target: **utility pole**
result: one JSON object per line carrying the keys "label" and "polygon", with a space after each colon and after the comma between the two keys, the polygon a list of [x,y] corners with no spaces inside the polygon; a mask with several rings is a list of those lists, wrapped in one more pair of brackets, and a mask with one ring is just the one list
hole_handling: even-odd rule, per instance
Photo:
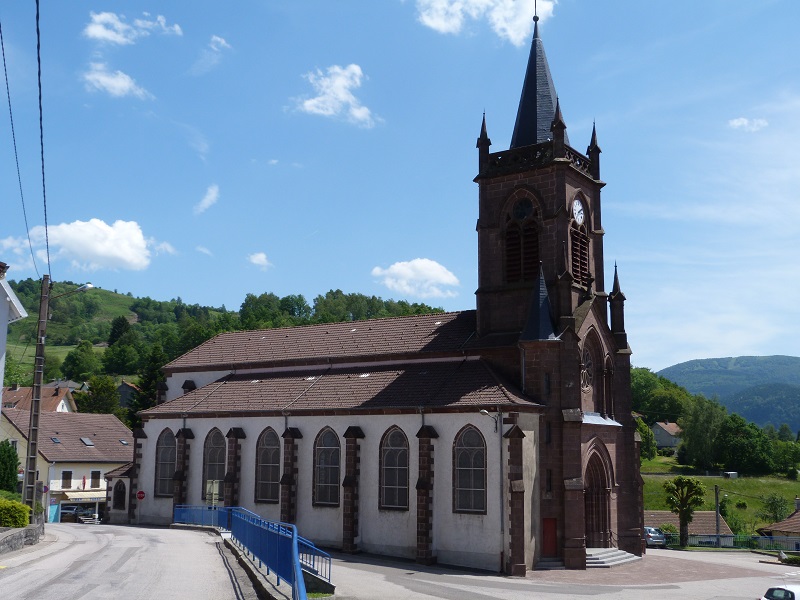
{"label": "utility pole", "polygon": [[715,508],[716,530],[716,547],[719,548],[721,544],[720,543],[720,511],[719,494],[720,490],[719,485],[715,485]]}
{"label": "utility pole", "polygon": [[32,396],[30,411],[24,492],[25,502],[31,509],[30,517],[31,523],[35,523],[36,490],[38,447],[39,419],[44,366],[44,348],[47,322],[49,311],[49,304],[51,285],[49,275],[44,274],[42,280],[34,369]]}

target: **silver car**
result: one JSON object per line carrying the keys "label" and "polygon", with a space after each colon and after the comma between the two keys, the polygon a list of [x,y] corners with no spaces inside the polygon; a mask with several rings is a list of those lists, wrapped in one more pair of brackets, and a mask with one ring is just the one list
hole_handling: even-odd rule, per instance
{"label": "silver car", "polygon": [[784,585],[782,586],[774,587],[769,589],[762,598],[761,600],[795,600],[800,599],[800,585]]}
{"label": "silver car", "polygon": [[652,527],[644,527],[644,535],[647,547],[659,547],[666,548],[667,544],[665,535],[660,529]]}

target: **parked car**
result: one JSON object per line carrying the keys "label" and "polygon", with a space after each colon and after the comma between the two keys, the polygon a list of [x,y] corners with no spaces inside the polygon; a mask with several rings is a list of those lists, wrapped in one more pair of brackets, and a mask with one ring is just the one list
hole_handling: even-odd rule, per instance
{"label": "parked car", "polygon": [[667,544],[665,534],[660,529],[652,527],[644,527],[644,535],[647,547],[659,547],[666,548]]}
{"label": "parked car", "polygon": [[769,588],[762,598],[759,600],[800,600],[800,585],[782,585],[784,586],[773,587]]}
{"label": "parked car", "polygon": [[96,513],[94,513],[94,506],[66,505],[61,505],[61,522],[77,522],[78,517],[83,517],[96,518]]}

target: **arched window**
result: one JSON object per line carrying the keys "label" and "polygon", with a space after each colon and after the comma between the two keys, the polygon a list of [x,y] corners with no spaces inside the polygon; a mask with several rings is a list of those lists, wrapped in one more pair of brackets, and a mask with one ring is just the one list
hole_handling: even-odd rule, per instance
{"label": "arched window", "polygon": [[380,508],[387,509],[396,509],[407,510],[409,506],[409,471],[408,440],[401,429],[393,426],[384,436],[381,442],[380,453]]}
{"label": "arched window", "polygon": [[204,446],[204,456],[202,490],[202,498],[210,504],[218,504],[223,491],[223,482],[225,473],[226,441],[221,432],[215,428],[207,435]]}
{"label": "arched window", "polygon": [[340,469],[340,444],[337,436],[332,429],[326,428],[317,436],[314,449],[314,496],[313,505],[339,506]]}
{"label": "arched window", "polygon": [[536,221],[536,213],[533,203],[530,198],[518,198],[506,218],[505,243],[505,281],[510,283],[534,280],[538,274],[539,258],[539,244],[538,225]]}
{"label": "arched window", "polygon": [[268,428],[263,431],[258,440],[256,452],[256,471],[255,502],[262,502],[275,503],[279,501],[280,463],[280,441],[278,436],[272,428]]}
{"label": "arched window", "polygon": [[168,497],[173,495],[173,478],[176,467],[176,438],[170,429],[164,429],[157,439],[156,450],[155,487],[154,495],[161,497]]}
{"label": "arched window", "polygon": [[453,476],[454,512],[486,513],[486,448],[484,438],[474,426],[466,426],[457,436],[454,443],[453,460]]}
{"label": "arched window", "polygon": [[118,480],[113,488],[112,503],[112,508],[115,510],[124,510],[126,506],[126,485],[122,480]]}

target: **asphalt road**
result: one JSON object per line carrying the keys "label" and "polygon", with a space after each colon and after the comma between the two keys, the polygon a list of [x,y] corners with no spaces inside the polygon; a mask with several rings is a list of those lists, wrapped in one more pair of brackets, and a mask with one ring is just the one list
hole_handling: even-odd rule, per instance
{"label": "asphalt road", "polygon": [[[582,571],[532,571],[522,579],[436,566],[424,567],[409,561],[389,560],[374,556],[333,554],[332,579],[337,588],[335,600],[466,600],[579,598],[633,600],[715,600],[719,599],[750,600],[760,597],[769,587],[791,580],[800,583],[800,569],[781,565],[766,556],[744,552],[688,552],[650,549],[644,560],[614,568]],[[214,533],[172,529],[102,525],[48,524],[46,537],[40,544],[0,556],[0,600],[57,598],[61,600],[96,599],[220,599],[252,600],[256,597],[245,575]]]}
{"label": "asphalt road", "polygon": [[51,598],[62,600],[116,599],[180,599],[249,600],[255,597],[251,587],[244,586],[233,570],[239,566],[230,564],[230,556],[225,550],[218,535],[204,532],[158,528],[71,524],[47,524],[45,539],[37,545],[0,556],[0,600],[37,600]]}
{"label": "asphalt road", "polygon": [[577,598],[633,600],[715,600],[719,599],[752,600],[759,598],[770,587],[791,579],[800,584],[800,569],[778,564],[764,564],[761,560],[772,561],[767,557],[747,552],[700,552],[650,549],[643,560],[609,569],[593,569],[585,571],[532,571],[524,578],[513,578],[440,567],[423,567],[412,562],[391,561],[380,558],[334,554],[333,581],[337,585],[336,600],[371,600],[378,599],[427,600],[435,599],[462,600],[487,600],[498,599],[515,600]]}

